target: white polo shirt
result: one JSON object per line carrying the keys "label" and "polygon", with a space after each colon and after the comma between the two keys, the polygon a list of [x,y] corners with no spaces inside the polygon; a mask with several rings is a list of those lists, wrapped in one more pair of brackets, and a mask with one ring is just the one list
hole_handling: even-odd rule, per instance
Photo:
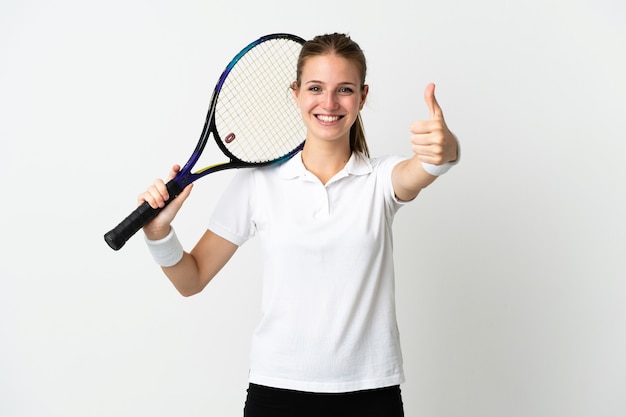
{"label": "white polo shirt", "polygon": [[399,336],[396,320],[392,247],[392,220],[402,203],[395,198],[391,181],[392,168],[404,157],[372,158],[353,154],[343,170],[324,185],[304,167],[299,153],[282,165],[238,171],[210,219],[209,229],[238,246],[257,234],[261,240],[263,268],[262,318],[253,336],[251,350],[250,382],[273,387],[312,392],[345,392],[396,385],[404,382]]}

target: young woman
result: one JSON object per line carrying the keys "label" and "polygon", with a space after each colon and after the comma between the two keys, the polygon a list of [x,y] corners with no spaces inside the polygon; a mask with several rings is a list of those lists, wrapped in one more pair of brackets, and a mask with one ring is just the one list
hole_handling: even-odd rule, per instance
{"label": "young woman", "polygon": [[[144,227],[147,244],[166,275],[182,295],[189,296],[201,292],[245,241],[255,235],[260,236],[263,255],[263,316],[253,336],[251,348],[250,383],[244,413],[246,417],[317,416],[391,417],[404,416],[399,386],[404,380],[394,301],[394,272],[392,254],[392,224],[395,213],[403,204],[412,200],[458,159],[458,143],[446,125],[431,84],[426,87],[425,100],[430,111],[430,120],[414,122],[411,127],[412,157],[370,158],[360,117],[370,87],[365,84],[366,60],[360,47],[346,35],[332,34],[315,37],[304,45],[298,63],[293,93],[308,131],[303,151],[282,165],[238,171],[212,216],[207,230],[191,252],[184,252],[170,224],[191,190],[191,184],[152,221]],[[164,182],[158,180],[139,196],[139,202],[148,201],[153,207],[162,206],[169,197]],[[175,165],[170,173],[171,179],[181,167]]]}

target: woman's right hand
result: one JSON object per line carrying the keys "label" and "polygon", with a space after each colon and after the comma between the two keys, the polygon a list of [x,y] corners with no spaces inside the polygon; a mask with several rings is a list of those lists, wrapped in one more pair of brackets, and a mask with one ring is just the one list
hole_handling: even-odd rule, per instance
{"label": "woman's right hand", "polygon": [[[172,222],[184,202],[190,194],[193,184],[189,184],[181,193],[166,206],[165,203],[170,197],[166,187],[166,182],[161,179],[156,179],[152,185],[145,191],[138,196],[138,206],[146,202],[153,208],[164,208],[154,218],[143,226],[143,230],[149,240],[158,240],[164,238],[169,234]],[[180,170],[180,165],[174,165],[168,176],[167,181],[173,179]]]}

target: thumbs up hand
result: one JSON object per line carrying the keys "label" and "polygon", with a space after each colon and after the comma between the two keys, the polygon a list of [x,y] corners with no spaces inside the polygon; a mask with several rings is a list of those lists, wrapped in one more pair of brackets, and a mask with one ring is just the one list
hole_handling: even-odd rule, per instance
{"label": "thumbs up hand", "polygon": [[428,186],[440,175],[444,173],[459,159],[459,149],[457,139],[448,128],[444,119],[442,110],[435,97],[435,85],[431,83],[425,89],[424,98],[429,111],[429,120],[414,121],[411,126],[411,143],[414,156],[397,164],[392,173],[392,182],[394,191],[397,198],[403,201],[409,201],[416,197],[422,189]]}
{"label": "thumbs up hand", "polygon": [[456,160],[458,156],[458,144],[455,136],[451,133],[446,124],[444,119],[442,110],[437,101],[435,95],[435,85],[431,83],[427,85],[424,94],[424,99],[429,110],[430,116],[428,120],[415,121],[411,126],[411,136],[412,150],[416,155],[420,161],[434,165],[442,165]]}

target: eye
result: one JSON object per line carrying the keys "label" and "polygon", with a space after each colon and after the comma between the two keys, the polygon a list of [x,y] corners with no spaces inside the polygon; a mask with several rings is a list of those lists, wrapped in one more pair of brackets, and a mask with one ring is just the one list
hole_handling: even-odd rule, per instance
{"label": "eye", "polygon": [[353,94],[354,90],[352,88],[343,86],[345,87],[341,87],[337,90],[339,94],[345,95],[349,95]]}
{"label": "eye", "polygon": [[310,86],[307,90],[313,93],[318,93],[322,91],[320,86],[314,85]]}

